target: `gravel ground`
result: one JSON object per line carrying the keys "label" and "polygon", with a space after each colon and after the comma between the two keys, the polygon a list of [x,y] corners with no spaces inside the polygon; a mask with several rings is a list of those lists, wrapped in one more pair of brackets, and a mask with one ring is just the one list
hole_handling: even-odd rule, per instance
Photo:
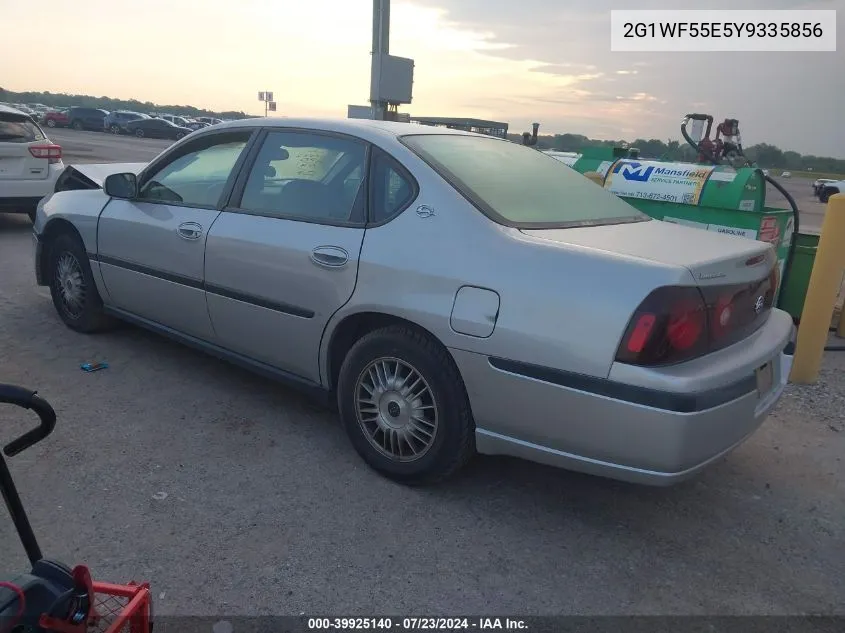
{"label": "gravel ground", "polygon": [[[511,459],[477,458],[460,477],[441,487],[416,490],[394,485],[369,471],[350,448],[334,416],[294,392],[131,326],[100,336],[81,336],[66,329],[55,315],[46,290],[34,286],[29,223],[24,217],[0,217],[0,380],[38,388],[60,413],[57,430],[50,438],[11,463],[44,550],[61,561],[88,561],[97,577],[113,581],[150,580],[154,589],[156,613],[193,615],[471,613],[567,614],[845,614],[845,435],[843,417],[845,354],[826,354],[821,380],[811,387],[790,386],[775,413],[746,444],[693,481],[671,489],[642,488],[556,470]],[[23,569],[25,561],[8,523],[0,520],[0,559],[6,569]],[[26,427],[22,410],[1,407],[0,424],[4,438]],[[80,362],[109,361],[108,369],[88,375],[79,370]]]}

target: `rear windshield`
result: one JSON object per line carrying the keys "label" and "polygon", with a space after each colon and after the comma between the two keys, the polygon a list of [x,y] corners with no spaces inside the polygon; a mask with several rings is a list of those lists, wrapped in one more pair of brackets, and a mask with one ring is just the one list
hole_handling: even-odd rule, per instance
{"label": "rear windshield", "polygon": [[0,114],[0,142],[23,143],[27,143],[44,140],[45,136],[39,127],[30,120],[16,115]]}
{"label": "rear windshield", "polygon": [[518,228],[562,228],[576,226],[621,223],[648,220],[647,216],[559,161],[532,148],[499,139],[467,135],[426,134],[403,136],[401,140],[490,218],[501,224]]}

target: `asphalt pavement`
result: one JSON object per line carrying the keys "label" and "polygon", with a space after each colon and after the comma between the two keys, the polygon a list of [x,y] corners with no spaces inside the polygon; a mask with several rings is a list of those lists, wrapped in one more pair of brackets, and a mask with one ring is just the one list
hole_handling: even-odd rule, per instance
{"label": "asphalt pavement", "polygon": [[173,143],[165,140],[142,138],[89,131],[78,131],[70,129],[55,128],[45,130],[50,140],[62,146],[64,162],[68,164],[79,163],[120,162],[146,162],[151,160]]}
{"label": "asphalt pavement", "polygon": [[[335,417],[296,392],[129,325],[107,334],[86,337],[68,330],[55,315],[47,289],[35,287],[29,222],[25,216],[0,216],[0,380],[34,388],[55,405],[59,418],[55,433],[30,451],[9,461],[46,554],[70,563],[87,562],[98,579],[151,581],[157,614],[202,615],[332,614],[336,615],[561,614],[845,614],[845,387],[843,354],[827,354],[821,382],[814,387],[789,387],[783,401],[758,433],[727,458],[692,481],[670,489],[638,487],[503,458],[476,458],[458,478],[436,488],[409,489],[390,482],[371,472],[351,449]],[[5,570],[24,570],[25,559],[8,522],[0,519],[0,559]],[[112,160],[135,160],[153,144],[93,134],[91,144],[127,144]],[[9,438],[33,420],[24,410],[1,406],[0,437]],[[82,373],[80,362],[109,362],[108,370]]]}

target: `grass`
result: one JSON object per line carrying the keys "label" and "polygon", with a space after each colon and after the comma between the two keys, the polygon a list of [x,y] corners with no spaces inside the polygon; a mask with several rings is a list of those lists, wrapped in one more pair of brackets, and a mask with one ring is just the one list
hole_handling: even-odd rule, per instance
{"label": "grass", "polygon": [[[797,177],[811,179],[813,180],[821,178],[839,180],[845,180],[845,175],[825,172],[805,171],[791,171],[792,177]],[[771,169],[769,170],[770,176],[777,177],[784,171],[789,171],[791,170]]]}

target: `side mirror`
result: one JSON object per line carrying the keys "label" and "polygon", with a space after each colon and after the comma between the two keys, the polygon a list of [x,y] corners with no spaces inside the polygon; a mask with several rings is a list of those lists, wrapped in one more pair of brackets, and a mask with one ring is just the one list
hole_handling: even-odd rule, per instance
{"label": "side mirror", "polygon": [[106,194],[112,197],[123,199],[131,199],[137,197],[137,179],[135,174],[131,173],[110,174],[105,180],[104,185],[104,190]]}

